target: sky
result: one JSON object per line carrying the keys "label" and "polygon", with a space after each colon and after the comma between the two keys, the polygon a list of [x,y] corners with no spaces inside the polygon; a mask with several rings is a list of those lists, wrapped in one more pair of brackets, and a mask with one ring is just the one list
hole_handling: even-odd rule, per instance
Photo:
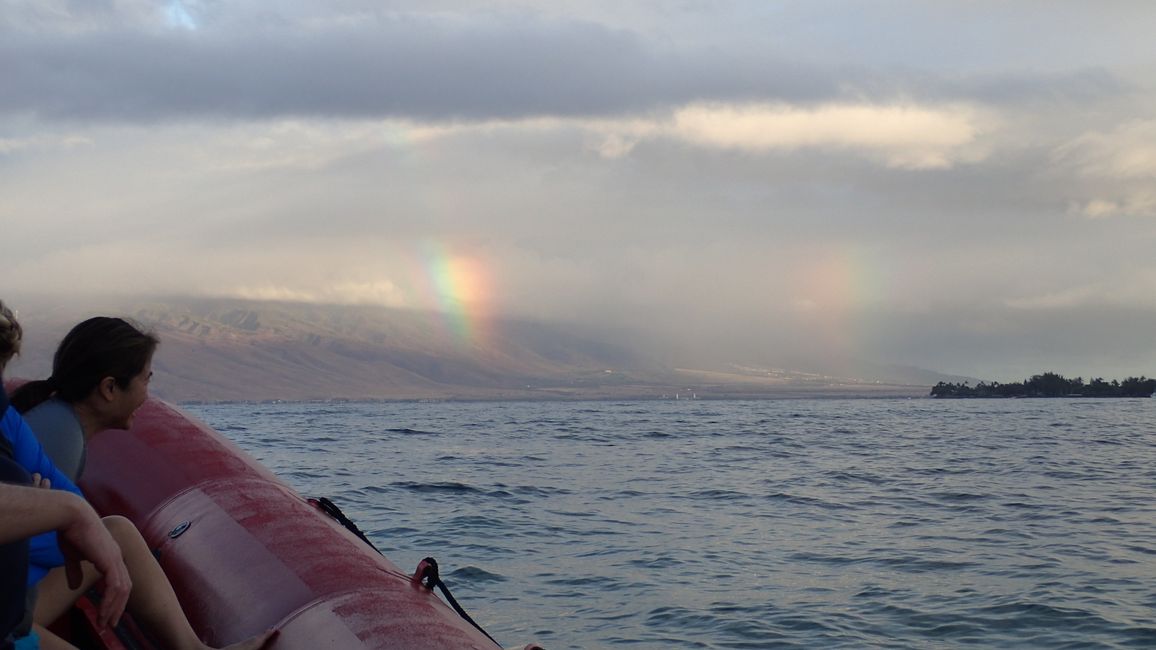
{"label": "sky", "polygon": [[586,0],[255,1],[191,0],[0,0],[0,292],[13,293],[222,296],[447,310],[478,320],[509,316],[580,324],[593,332],[616,333],[682,363],[796,364],[818,358],[901,364],[1007,382],[1047,370],[1088,377],[1156,374],[1156,43],[1156,4],[1145,2]]}

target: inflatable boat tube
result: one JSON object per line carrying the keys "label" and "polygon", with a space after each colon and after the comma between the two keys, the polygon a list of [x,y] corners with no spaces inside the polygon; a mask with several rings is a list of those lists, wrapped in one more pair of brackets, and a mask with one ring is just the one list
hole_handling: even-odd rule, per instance
{"label": "inflatable boat tube", "polygon": [[137,413],[131,431],[103,431],[89,442],[86,469],[79,485],[99,513],[124,515],[135,523],[169,577],[194,629],[210,646],[234,643],[273,627],[281,631],[270,650],[449,649],[501,650],[499,646],[460,617],[436,595],[304,499],[230,441],[172,405],[151,397]]}

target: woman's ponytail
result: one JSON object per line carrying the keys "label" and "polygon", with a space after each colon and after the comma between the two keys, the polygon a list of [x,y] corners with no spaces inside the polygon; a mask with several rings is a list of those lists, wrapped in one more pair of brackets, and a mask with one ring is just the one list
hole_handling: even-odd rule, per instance
{"label": "woman's ponytail", "polygon": [[35,380],[23,384],[12,393],[10,397],[11,405],[21,414],[25,413],[51,398],[55,391],[51,380]]}

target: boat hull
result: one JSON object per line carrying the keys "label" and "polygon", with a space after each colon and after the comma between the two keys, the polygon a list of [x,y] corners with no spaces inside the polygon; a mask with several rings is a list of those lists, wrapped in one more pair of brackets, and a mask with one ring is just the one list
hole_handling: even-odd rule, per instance
{"label": "boat hull", "polygon": [[464,649],[495,650],[499,647],[464,620],[425,587],[324,514],[227,439],[174,406],[153,398],[141,406],[130,431],[104,431],[90,440],[86,468],[80,486],[99,513],[124,515],[136,524],[171,581],[193,627],[209,645],[223,645],[248,638],[272,627],[281,630],[272,650],[361,649]]}

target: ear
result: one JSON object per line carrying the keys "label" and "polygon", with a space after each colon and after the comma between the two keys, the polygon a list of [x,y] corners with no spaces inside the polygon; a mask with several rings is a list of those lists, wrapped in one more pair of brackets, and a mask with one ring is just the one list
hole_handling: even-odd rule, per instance
{"label": "ear", "polygon": [[114,377],[108,376],[110,377],[104,377],[98,384],[97,389],[102,398],[108,401],[112,400],[115,396],[116,390],[119,388]]}

